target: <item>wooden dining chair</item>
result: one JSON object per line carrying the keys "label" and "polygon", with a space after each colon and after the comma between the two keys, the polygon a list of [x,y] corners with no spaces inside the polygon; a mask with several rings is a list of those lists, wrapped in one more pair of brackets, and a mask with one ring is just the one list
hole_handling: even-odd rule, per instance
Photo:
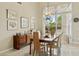
{"label": "wooden dining chair", "polygon": [[53,50],[53,56],[54,54],[54,50],[56,47],[57,51],[57,55],[59,55],[60,51],[61,50],[59,50],[61,45],[60,38],[61,34],[55,38],[51,43],[47,44],[47,52],[49,47],[50,49],[49,53],[50,51],[50,57],[52,54],[52,48]]}
{"label": "wooden dining chair", "polygon": [[34,47],[33,56],[36,52],[36,55],[40,55],[38,56],[42,55],[43,51],[44,52],[43,48],[44,50],[44,47],[41,48],[41,45],[39,40],[39,36],[38,32],[33,32],[33,39]]}

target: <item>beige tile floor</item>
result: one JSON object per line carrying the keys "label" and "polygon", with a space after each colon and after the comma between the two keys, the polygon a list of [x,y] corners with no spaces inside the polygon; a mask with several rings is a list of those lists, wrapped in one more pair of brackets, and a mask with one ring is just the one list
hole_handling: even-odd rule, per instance
{"label": "beige tile floor", "polygon": [[27,47],[24,47],[19,50],[12,49],[12,50],[5,52],[0,54],[0,56],[29,56],[29,46],[25,46]]}
{"label": "beige tile floor", "polygon": [[[29,55],[29,46],[25,46],[27,47],[24,47],[19,50],[12,49],[6,52],[0,54],[0,56],[31,56],[33,55]],[[57,51],[56,49],[55,52]],[[33,50],[33,48],[31,49]],[[32,51],[32,52],[33,52],[34,51]],[[56,56],[56,53],[55,54]]]}
{"label": "beige tile floor", "polygon": [[[61,56],[79,56],[79,44],[64,44],[62,45],[61,46],[61,50],[60,48],[61,52]],[[15,50],[13,49],[11,50],[0,54],[0,56],[30,56],[29,53],[29,46],[27,46],[22,48],[19,50]]]}
{"label": "beige tile floor", "polygon": [[61,55],[64,56],[79,56],[79,44],[70,44],[68,45],[62,45],[61,48]]}
{"label": "beige tile floor", "polygon": [[[61,56],[79,56],[79,44],[69,44],[65,42],[66,43],[62,43],[65,41],[61,40],[61,44],[60,53]],[[29,53],[29,46],[25,46],[27,47],[24,47],[19,50],[12,49],[6,52],[2,53],[0,53],[0,56],[30,56]],[[33,49],[33,48],[32,47],[32,49]],[[56,50],[55,51],[56,53]]]}

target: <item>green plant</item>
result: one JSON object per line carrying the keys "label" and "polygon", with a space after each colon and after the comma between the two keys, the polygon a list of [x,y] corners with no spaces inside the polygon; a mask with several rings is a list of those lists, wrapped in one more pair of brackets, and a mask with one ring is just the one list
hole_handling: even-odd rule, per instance
{"label": "green plant", "polygon": [[51,34],[52,36],[55,32],[55,24],[56,23],[52,22],[52,19],[49,24],[49,26]]}
{"label": "green plant", "polygon": [[58,22],[57,27],[59,29],[61,29],[61,26],[62,22],[61,24],[62,20],[62,16],[58,16],[57,20],[58,18]]}

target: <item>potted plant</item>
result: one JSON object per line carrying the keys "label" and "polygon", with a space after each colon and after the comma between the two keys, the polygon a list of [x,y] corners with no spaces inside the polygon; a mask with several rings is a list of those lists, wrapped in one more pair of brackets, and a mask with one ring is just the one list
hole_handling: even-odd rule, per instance
{"label": "potted plant", "polygon": [[54,35],[55,31],[56,31],[55,24],[54,22],[50,21],[49,26],[51,35]]}

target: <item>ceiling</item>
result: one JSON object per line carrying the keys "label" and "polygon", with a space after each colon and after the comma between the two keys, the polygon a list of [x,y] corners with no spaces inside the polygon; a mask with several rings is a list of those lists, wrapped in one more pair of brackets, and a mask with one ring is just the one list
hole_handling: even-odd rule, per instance
{"label": "ceiling", "polygon": [[40,2],[40,6],[41,5],[44,7],[48,5],[50,6],[54,6],[66,4],[70,4],[72,2]]}

